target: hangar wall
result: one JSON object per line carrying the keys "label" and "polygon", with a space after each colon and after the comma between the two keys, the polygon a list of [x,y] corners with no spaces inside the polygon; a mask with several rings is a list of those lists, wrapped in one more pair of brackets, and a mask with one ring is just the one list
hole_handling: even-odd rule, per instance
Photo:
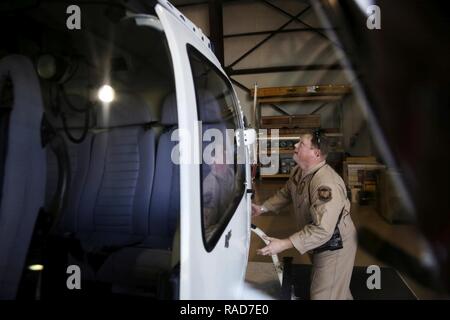
{"label": "hangar wall", "polygon": [[[234,65],[232,69],[261,68],[300,65],[329,65],[339,62],[335,50],[335,45],[329,40],[317,33],[309,31],[278,33],[246,57]],[[224,62],[226,67],[232,64],[255,45],[266,38],[270,34],[250,35],[235,37],[225,37],[232,34],[277,30],[291,19],[287,14],[275,9],[266,3],[258,1],[234,1],[223,3]],[[363,156],[373,154],[371,137],[361,109],[354,95],[350,94],[342,102],[341,111],[338,103],[331,103],[324,107],[318,112],[321,117],[322,127],[329,128],[341,127],[344,137],[344,145],[347,152],[354,156]],[[354,79],[349,79],[346,72],[342,70],[316,70],[237,75],[231,77],[248,88],[253,88],[255,82],[261,87],[269,87],[329,84],[351,84]],[[210,32],[208,4],[196,4],[178,8],[209,36]],[[295,0],[279,0],[269,2],[294,16],[309,6],[307,2]],[[318,107],[322,102],[305,102],[286,105],[278,105],[291,114],[307,114]],[[247,119],[251,122],[252,117],[251,113],[253,101],[247,92],[238,86],[235,88]],[[315,28],[322,28],[320,21],[312,8],[306,11],[300,17],[303,22]],[[293,19],[284,29],[291,29],[305,28],[305,25]],[[263,107],[262,115],[281,115],[277,111],[269,107]]]}

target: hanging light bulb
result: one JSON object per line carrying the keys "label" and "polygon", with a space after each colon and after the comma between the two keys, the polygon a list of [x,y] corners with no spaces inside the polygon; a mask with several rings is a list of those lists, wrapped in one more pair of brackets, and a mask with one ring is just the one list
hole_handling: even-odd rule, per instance
{"label": "hanging light bulb", "polygon": [[28,266],[28,269],[32,271],[42,271],[44,268],[45,267],[41,264],[35,264]]}
{"label": "hanging light bulb", "polygon": [[98,91],[98,96],[99,100],[105,103],[109,103],[113,101],[115,97],[115,92],[113,88],[109,85],[103,85]]}

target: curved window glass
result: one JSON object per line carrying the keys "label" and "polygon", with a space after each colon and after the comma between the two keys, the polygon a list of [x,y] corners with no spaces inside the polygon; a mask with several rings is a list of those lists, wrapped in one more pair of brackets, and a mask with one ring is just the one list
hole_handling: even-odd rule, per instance
{"label": "curved window glass", "polygon": [[199,52],[193,47],[188,45],[188,53],[192,70],[196,94],[198,119],[201,123],[203,140],[202,145],[202,162],[200,166],[202,199],[202,228],[205,247],[209,252],[213,249],[239,204],[243,196],[245,185],[245,164],[238,156],[242,143],[238,144],[237,138],[243,127],[233,90],[229,82],[223,74]]}

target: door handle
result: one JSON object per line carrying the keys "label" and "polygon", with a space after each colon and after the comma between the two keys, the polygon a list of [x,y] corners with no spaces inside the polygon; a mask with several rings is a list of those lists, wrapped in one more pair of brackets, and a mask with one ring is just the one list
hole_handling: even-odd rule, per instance
{"label": "door handle", "polygon": [[229,242],[232,235],[232,231],[230,230],[225,237],[225,248],[228,248],[229,246]]}

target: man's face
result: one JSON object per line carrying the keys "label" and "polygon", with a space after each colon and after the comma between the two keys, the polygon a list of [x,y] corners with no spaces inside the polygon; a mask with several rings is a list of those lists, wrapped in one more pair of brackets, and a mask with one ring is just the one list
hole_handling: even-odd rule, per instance
{"label": "man's face", "polygon": [[303,169],[307,168],[317,161],[319,157],[318,156],[318,149],[311,147],[311,135],[301,135],[299,142],[295,145],[295,149],[293,157],[294,161]]}

